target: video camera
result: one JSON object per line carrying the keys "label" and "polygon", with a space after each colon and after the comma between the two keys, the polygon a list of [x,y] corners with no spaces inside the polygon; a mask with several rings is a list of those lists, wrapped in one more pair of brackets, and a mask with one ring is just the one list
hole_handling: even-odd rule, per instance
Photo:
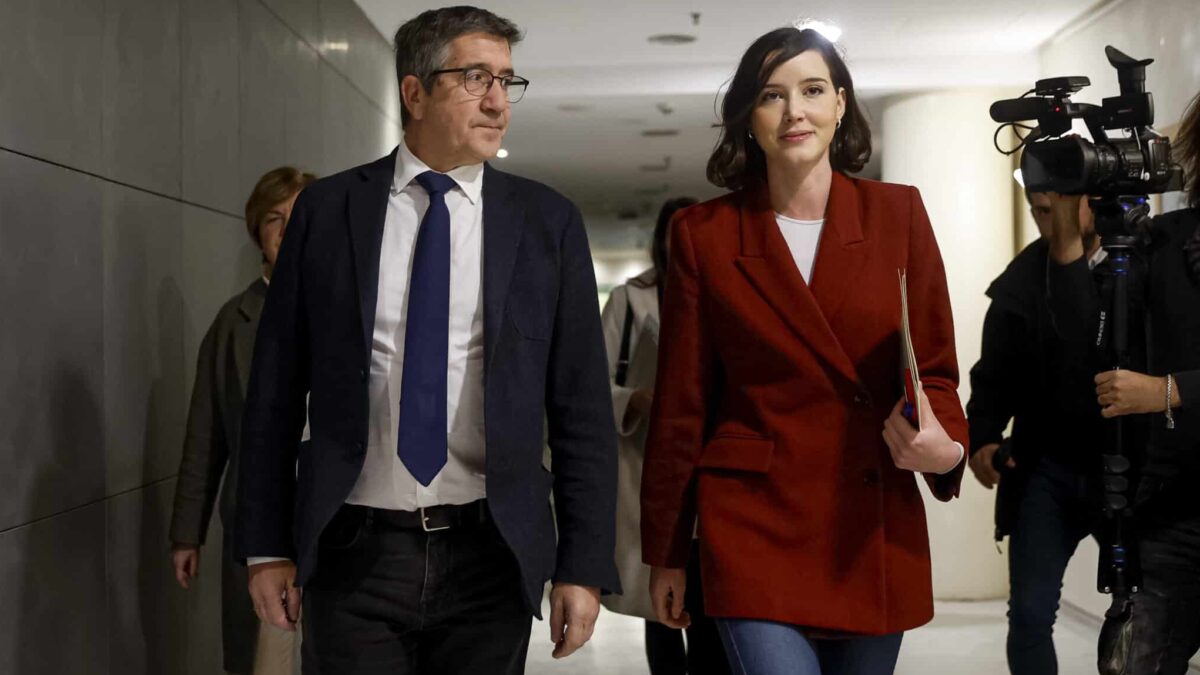
{"label": "video camera", "polygon": [[[1183,189],[1183,170],[1172,159],[1169,139],[1153,131],[1154,107],[1152,95],[1145,90],[1145,69],[1154,59],[1135,60],[1109,45],[1105,51],[1109,62],[1117,71],[1121,95],[1104,99],[1100,105],[1072,102],[1069,97],[1090,84],[1089,78],[1082,76],[1058,77],[1036,81],[1035,88],[1019,98],[996,101],[990,108],[991,119],[1002,124],[995,137],[1006,127],[1031,129],[1021,121],[1036,120],[1038,125],[1020,140],[1022,144],[1010,151],[996,148],[1007,155],[1024,148],[1021,167],[1025,188],[1031,191],[1100,196],[1144,195]],[[1083,119],[1094,142],[1070,135],[1073,119]],[[1128,130],[1128,138],[1109,138],[1109,130]]]}

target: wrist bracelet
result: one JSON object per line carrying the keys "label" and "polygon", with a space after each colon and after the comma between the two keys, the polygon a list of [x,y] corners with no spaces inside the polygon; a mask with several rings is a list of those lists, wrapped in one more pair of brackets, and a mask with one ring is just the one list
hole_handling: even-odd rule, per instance
{"label": "wrist bracelet", "polygon": [[1175,428],[1171,403],[1173,398],[1174,380],[1173,375],[1169,374],[1166,377],[1166,405],[1165,409],[1166,427],[1169,431]]}

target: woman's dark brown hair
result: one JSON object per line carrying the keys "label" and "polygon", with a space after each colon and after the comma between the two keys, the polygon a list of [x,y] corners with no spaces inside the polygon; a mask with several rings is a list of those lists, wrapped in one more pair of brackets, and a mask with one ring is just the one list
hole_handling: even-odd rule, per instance
{"label": "woman's dark brown hair", "polygon": [[290,166],[283,166],[272,170],[260,177],[245,205],[246,226],[249,236],[261,249],[261,242],[259,238],[259,227],[270,209],[281,202],[285,201],[311,183],[316,180],[316,176]]}
{"label": "woman's dark brown hair", "polygon": [[651,245],[651,257],[655,271],[654,282],[659,292],[660,300],[667,276],[668,252],[668,240],[671,221],[676,212],[683,208],[696,204],[697,200],[691,197],[677,197],[668,200],[662,205],[658,214]]}
{"label": "woman's dark brown hair", "polygon": [[777,67],[805,51],[814,50],[821,54],[831,73],[833,87],[845,90],[846,106],[841,126],[836,132],[829,151],[831,166],[835,171],[856,172],[861,170],[871,156],[871,133],[865,116],[858,103],[849,71],[834,45],[815,30],[784,27],[763,35],[752,44],[742,58],[723,101],[721,113],[721,136],[708,162],[707,179],[719,188],[738,189],[755,182],[765,182],[766,173],[765,156],[756,142],[749,137],[751,116],[763,87]]}

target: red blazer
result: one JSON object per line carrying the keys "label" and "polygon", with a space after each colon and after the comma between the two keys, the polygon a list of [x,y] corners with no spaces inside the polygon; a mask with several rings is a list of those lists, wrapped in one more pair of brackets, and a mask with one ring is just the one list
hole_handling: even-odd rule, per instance
{"label": "red blazer", "polygon": [[[676,216],[662,318],[659,369],[642,485],[643,560],[652,566],[685,567],[696,516],[699,520],[706,611],[713,616],[765,619],[839,632],[887,635],[929,622],[933,614],[928,538],[922,499],[913,473],[895,468],[882,437],[883,422],[901,395],[899,268],[907,269],[912,333],[924,387],[939,421],[954,440],[968,446],[967,426],[957,393],[958,375],[950,304],[941,256],[916,188],[856,179],[835,172],[811,285],[806,284],[776,223],[765,187],[733,193],[686,209]],[[925,477],[940,501],[957,496],[963,464],[948,475]]]}

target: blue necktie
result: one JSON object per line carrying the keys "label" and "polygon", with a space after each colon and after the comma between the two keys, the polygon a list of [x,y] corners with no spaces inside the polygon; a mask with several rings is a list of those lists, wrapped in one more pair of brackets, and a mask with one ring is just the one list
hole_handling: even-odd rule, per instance
{"label": "blue necktie", "polygon": [[398,456],[410,473],[424,486],[428,486],[447,462],[447,378],[449,327],[450,255],[450,216],[443,196],[457,184],[447,175],[428,171],[417,176],[416,181],[429,193],[430,203],[418,230],[410,282],[405,336],[398,435]]}

